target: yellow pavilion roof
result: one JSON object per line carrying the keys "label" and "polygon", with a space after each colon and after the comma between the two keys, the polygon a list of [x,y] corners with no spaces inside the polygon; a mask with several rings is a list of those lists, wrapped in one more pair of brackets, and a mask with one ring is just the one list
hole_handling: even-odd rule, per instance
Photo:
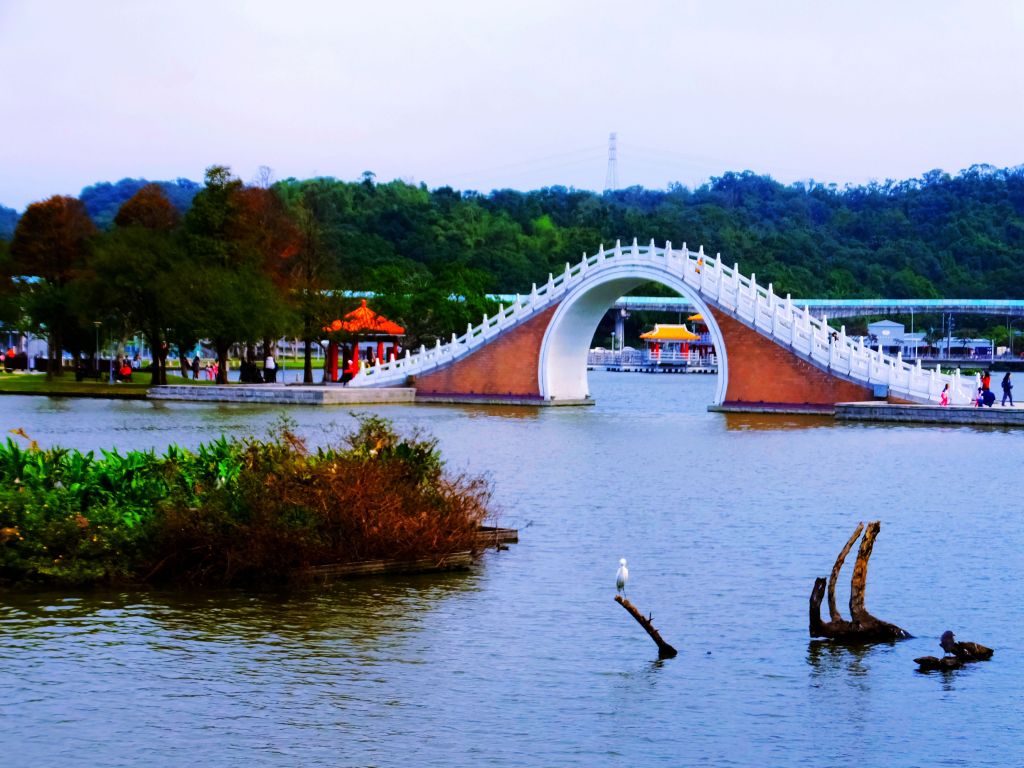
{"label": "yellow pavilion roof", "polygon": [[685,325],[656,324],[654,330],[644,334],[639,337],[646,340],[671,341],[691,341],[698,340],[700,336],[689,331]]}
{"label": "yellow pavilion roof", "polygon": [[687,319],[688,321],[697,322],[704,322],[703,315],[699,313],[691,315]]}

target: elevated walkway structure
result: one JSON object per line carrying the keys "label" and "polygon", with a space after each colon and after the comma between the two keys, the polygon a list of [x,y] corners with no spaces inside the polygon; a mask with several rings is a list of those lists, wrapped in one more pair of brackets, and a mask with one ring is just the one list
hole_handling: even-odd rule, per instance
{"label": "elevated walkway structure", "polygon": [[770,283],[766,288],[718,258],[682,247],[639,246],[635,240],[631,247],[601,248],[543,284],[501,306],[498,313],[443,344],[363,369],[349,384],[353,387],[415,386],[418,396],[506,397],[515,402],[547,403],[588,400],[587,355],[593,334],[602,316],[617,300],[645,282],[657,282],[680,294],[704,316],[718,354],[719,374],[714,406],[737,410],[775,408],[819,410],[836,403],[886,397],[899,402],[936,403],[947,384],[954,403],[969,403],[976,386],[975,380],[936,370],[929,371],[870,349],[812,315],[809,308],[775,294]]}
{"label": "elevated walkway structure", "polygon": [[[960,299],[805,299],[800,301],[800,306],[808,308],[811,314],[817,317],[824,315],[834,319],[841,318],[894,315],[931,314],[960,314],[1017,317],[1024,317],[1024,300]],[[612,305],[617,309],[674,312],[687,312],[692,310],[693,304],[681,297],[622,296]]]}

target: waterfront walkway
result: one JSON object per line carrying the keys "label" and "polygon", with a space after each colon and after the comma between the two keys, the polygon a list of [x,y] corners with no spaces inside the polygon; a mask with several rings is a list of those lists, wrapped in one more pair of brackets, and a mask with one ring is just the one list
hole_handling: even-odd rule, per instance
{"label": "waterfront walkway", "polygon": [[999,407],[944,406],[909,404],[892,404],[884,402],[859,402],[855,403],[840,403],[835,405],[835,418],[840,421],[861,421],[968,425],[981,426],[1024,427],[1024,407],[1018,406]]}
{"label": "waterfront walkway", "polygon": [[149,400],[176,400],[200,402],[221,402],[296,405],[330,405],[412,403],[415,399],[415,389],[404,387],[369,389],[348,388],[337,385],[301,385],[262,384],[258,385],[216,385],[210,386],[172,385],[151,387],[149,391]]}

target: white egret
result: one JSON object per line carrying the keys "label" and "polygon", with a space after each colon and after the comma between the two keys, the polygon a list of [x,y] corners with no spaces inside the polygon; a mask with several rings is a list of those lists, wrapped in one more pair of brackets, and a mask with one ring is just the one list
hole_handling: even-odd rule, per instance
{"label": "white egret", "polygon": [[626,559],[622,558],[619,562],[620,566],[617,571],[616,576],[616,584],[617,592],[625,593],[625,589],[629,576]]}

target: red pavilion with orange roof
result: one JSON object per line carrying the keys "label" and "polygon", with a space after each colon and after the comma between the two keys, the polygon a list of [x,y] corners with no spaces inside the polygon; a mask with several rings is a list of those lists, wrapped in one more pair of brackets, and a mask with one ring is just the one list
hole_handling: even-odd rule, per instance
{"label": "red pavilion with orange roof", "polygon": [[[400,353],[398,339],[406,334],[404,328],[369,308],[366,299],[362,299],[360,306],[323,328],[329,334],[342,334],[352,339],[351,344],[346,346],[343,358],[346,362],[342,378],[344,384],[358,373],[361,360],[381,362],[395,359]],[[336,337],[328,336],[327,381],[338,382],[338,364],[341,345]],[[376,350],[372,345],[376,340]],[[363,342],[371,342],[360,347]]]}

